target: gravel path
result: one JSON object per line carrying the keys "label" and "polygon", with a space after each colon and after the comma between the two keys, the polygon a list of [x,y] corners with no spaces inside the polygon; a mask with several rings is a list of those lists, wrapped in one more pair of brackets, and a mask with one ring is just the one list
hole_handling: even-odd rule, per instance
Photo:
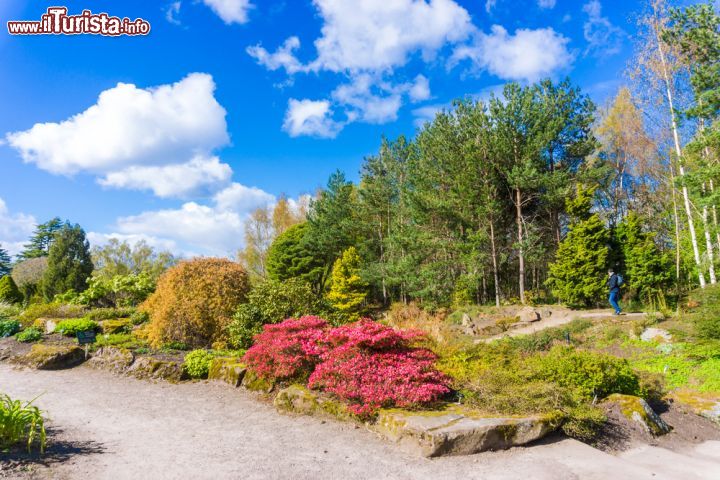
{"label": "gravel path", "polygon": [[12,369],[8,364],[0,364],[0,390],[18,398],[29,399],[42,393],[36,404],[46,411],[56,432],[55,445],[46,466],[29,473],[13,472],[14,478],[93,479],[291,479],[295,480],[350,479],[508,479],[531,478],[535,480],[592,479],[720,479],[720,442],[707,442],[682,455],[653,447],[643,447],[623,454],[623,458],[612,456],[573,440],[556,438],[535,446],[463,457],[450,457],[431,460],[408,455],[362,428],[331,421],[325,422],[315,418],[283,416],[248,392],[208,383],[154,384],[83,367],[55,372]]}

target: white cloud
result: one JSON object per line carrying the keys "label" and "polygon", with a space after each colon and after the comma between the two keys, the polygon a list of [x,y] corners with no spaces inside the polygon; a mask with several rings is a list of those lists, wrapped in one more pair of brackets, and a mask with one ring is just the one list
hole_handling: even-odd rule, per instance
{"label": "white cloud", "polygon": [[537,0],[538,6],[541,8],[551,9],[555,7],[556,3],[556,0]]}
{"label": "white cloud", "polygon": [[118,219],[111,234],[94,234],[92,239],[96,241],[109,237],[146,239],[151,245],[165,245],[173,251],[179,251],[188,256],[195,254],[231,256],[243,245],[244,225],[249,213],[261,206],[273,205],[276,200],[274,196],[257,188],[234,183],[216,194],[213,199],[213,205],[204,205],[193,202],[186,202],[178,209],[166,209],[143,212],[137,215],[122,217]]}
{"label": "white cloud", "polygon": [[[217,161],[197,162],[198,157],[210,157],[210,151],[229,143],[224,109],[214,98],[215,83],[209,74],[192,73],[177,83],[144,89],[131,84],[122,83],[101,93],[96,104],[60,123],[38,123],[28,130],[6,134],[8,144],[18,150],[24,161],[55,174],[71,175],[83,172],[101,176],[100,183],[116,187],[153,190],[161,196],[181,196],[207,187],[212,183],[221,183],[229,177],[230,167]],[[180,174],[188,174],[180,179]]]}
{"label": "white cloud", "polygon": [[513,35],[509,34],[505,28],[499,25],[493,25],[490,34],[477,33],[474,44],[458,47],[455,51],[450,63],[451,67],[465,59],[470,59],[477,68],[484,69],[500,78],[507,80],[517,80],[534,81],[568,67],[573,62],[573,56],[568,50],[567,45],[570,40],[551,28],[533,29],[517,29]]}
{"label": "white cloud", "polygon": [[222,211],[243,211],[248,212],[258,207],[271,204],[276,200],[274,196],[256,187],[248,187],[238,183],[234,183],[216,194],[214,198],[217,210]]}
{"label": "white cloud", "polygon": [[491,13],[492,9],[496,6],[497,2],[497,0],[486,0],[485,5],[485,9],[487,13]]}
{"label": "white cloud", "polygon": [[421,51],[425,59],[430,58],[448,42],[453,43],[465,39],[473,29],[469,13],[453,0],[374,0],[350,2],[344,0],[315,0],[314,3],[324,21],[322,36],[314,42],[319,56],[311,65],[313,69],[339,72],[368,70],[381,71],[404,65],[411,53]]}
{"label": "white cloud", "polygon": [[602,15],[602,6],[599,0],[592,0],[583,5],[583,11],[589,16],[583,26],[584,39],[589,43],[585,53],[598,57],[603,57],[613,55],[620,52],[625,33],[622,29],[612,24],[607,17]]}
{"label": "white cloud", "polygon": [[181,1],[178,0],[170,3],[166,6],[165,13],[166,20],[170,23],[177,25],[182,25],[178,17],[180,12],[181,5]]}
{"label": "white cloud", "polygon": [[124,82],[100,94],[97,103],[83,112],[59,123],[37,123],[29,130],[7,134],[8,143],[19,151],[24,161],[55,174],[74,174],[81,171],[103,173],[128,166],[151,162],[173,163],[179,160],[187,160],[199,152],[206,152],[228,143],[224,109],[213,97],[215,85],[210,75],[195,73],[174,84],[145,89]]}
{"label": "white cloud", "polygon": [[33,232],[37,223],[36,219],[31,215],[20,213],[11,214],[4,200],[0,197],[0,247],[4,248],[11,255],[16,255],[23,250],[23,245],[27,242],[28,238]]}
{"label": "white cloud", "polygon": [[229,182],[232,175],[232,168],[227,164],[221,163],[218,157],[206,157],[199,155],[186,163],[161,166],[131,166],[123,170],[108,173],[97,182],[107,187],[141,190],[151,190],[157,196],[162,198],[173,197],[186,197],[205,194],[215,191]]}
{"label": "white cloud", "polygon": [[172,209],[149,211],[133,216],[122,217],[117,220],[116,230],[121,234],[142,235],[158,238],[170,239],[212,255],[231,255],[242,242],[244,219],[238,212],[224,211],[218,211],[208,206],[198,204],[194,202],[184,203],[179,209]]}
{"label": "white cloud", "polygon": [[272,71],[282,68],[290,75],[303,71],[307,71],[307,67],[302,64],[294,55],[293,52],[300,47],[300,41],[298,37],[292,36],[287,39],[274,53],[270,53],[264,48],[259,45],[251,46],[246,48],[246,52],[251,56],[256,59],[257,63]]}
{"label": "white cloud", "polygon": [[215,13],[227,24],[235,23],[240,24],[246,23],[248,20],[248,12],[253,7],[248,0],[203,0],[203,3],[209,7]]}
{"label": "white cloud", "polygon": [[323,138],[334,138],[344,125],[333,120],[329,101],[325,100],[317,101],[307,99],[299,100],[290,98],[283,125],[283,130],[287,132],[291,137],[295,137],[303,135],[313,136]]}
{"label": "white cloud", "polygon": [[409,96],[411,101],[415,102],[422,101],[429,99],[431,95],[430,90],[429,81],[424,75],[420,74],[416,76],[415,81],[410,87],[408,91]]}

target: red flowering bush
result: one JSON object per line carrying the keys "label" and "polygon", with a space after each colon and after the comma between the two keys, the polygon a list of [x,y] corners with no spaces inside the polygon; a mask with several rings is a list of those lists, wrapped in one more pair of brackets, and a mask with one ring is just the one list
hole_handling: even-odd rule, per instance
{"label": "red flowering bush", "polygon": [[356,323],[343,326],[330,330],[325,336],[321,356],[322,361],[316,367],[309,379],[309,387],[329,392],[348,402],[350,411],[359,415],[366,415],[381,407],[412,407],[435,401],[448,392],[449,379],[433,367],[437,356],[426,349],[411,347],[410,342],[424,334],[417,331],[399,331],[369,320],[362,320]]}
{"label": "red flowering bush", "polygon": [[264,326],[263,332],[255,336],[255,344],[244,354],[244,360],[250,369],[262,378],[279,380],[306,377],[312,372],[313,368],[320,359],[320,342],[324,336],[328,325],[326,321],[316,316],[305,316],[298,319],[290,318],[278,324],[269,324]]}

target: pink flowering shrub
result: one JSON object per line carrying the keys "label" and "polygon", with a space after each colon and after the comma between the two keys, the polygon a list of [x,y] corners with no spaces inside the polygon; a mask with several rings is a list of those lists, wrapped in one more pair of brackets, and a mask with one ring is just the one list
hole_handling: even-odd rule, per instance
{"label": "pink flowering shrub", "polygon": [[309,378],[309,387],[332,393],[349,403],[349,408],[354,414],[367,415],[382,407],[414,407],[435,401],[448,392],[449,379],[433,367],[437,356],[426,349],[411,347],[410,342],[424,334],[417,331],[399,331],[369,320],[362,320],[357,323],[346,325],[331,330],[325,333],[320,362]]}
{"label": "pink flowering shrub", "polygon": [[324,337],[328,325],[326,321],[316,316],[305,316],[298,319],[290,318],[278,324],[269,324],[264,326],[263,332],[256,336],[254,345],[245,353],[244,360],[250,369],[260,377],[268,379],[282,380],[296,378],[307,378],[320,358],[320,342]]}

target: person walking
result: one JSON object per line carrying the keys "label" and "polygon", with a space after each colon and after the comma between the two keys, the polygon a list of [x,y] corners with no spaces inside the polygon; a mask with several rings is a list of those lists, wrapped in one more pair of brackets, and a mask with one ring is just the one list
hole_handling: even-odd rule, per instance
{"label": "person walking", "polygon": [[614,315],[620,315],[622,311],[618,303],[620,291],[620,286],[623,281],[621,276],[615,273],[613,269],[609,269],[608,274],[608,278],[607,285],[609,289],[609,303],[615,309]]}

